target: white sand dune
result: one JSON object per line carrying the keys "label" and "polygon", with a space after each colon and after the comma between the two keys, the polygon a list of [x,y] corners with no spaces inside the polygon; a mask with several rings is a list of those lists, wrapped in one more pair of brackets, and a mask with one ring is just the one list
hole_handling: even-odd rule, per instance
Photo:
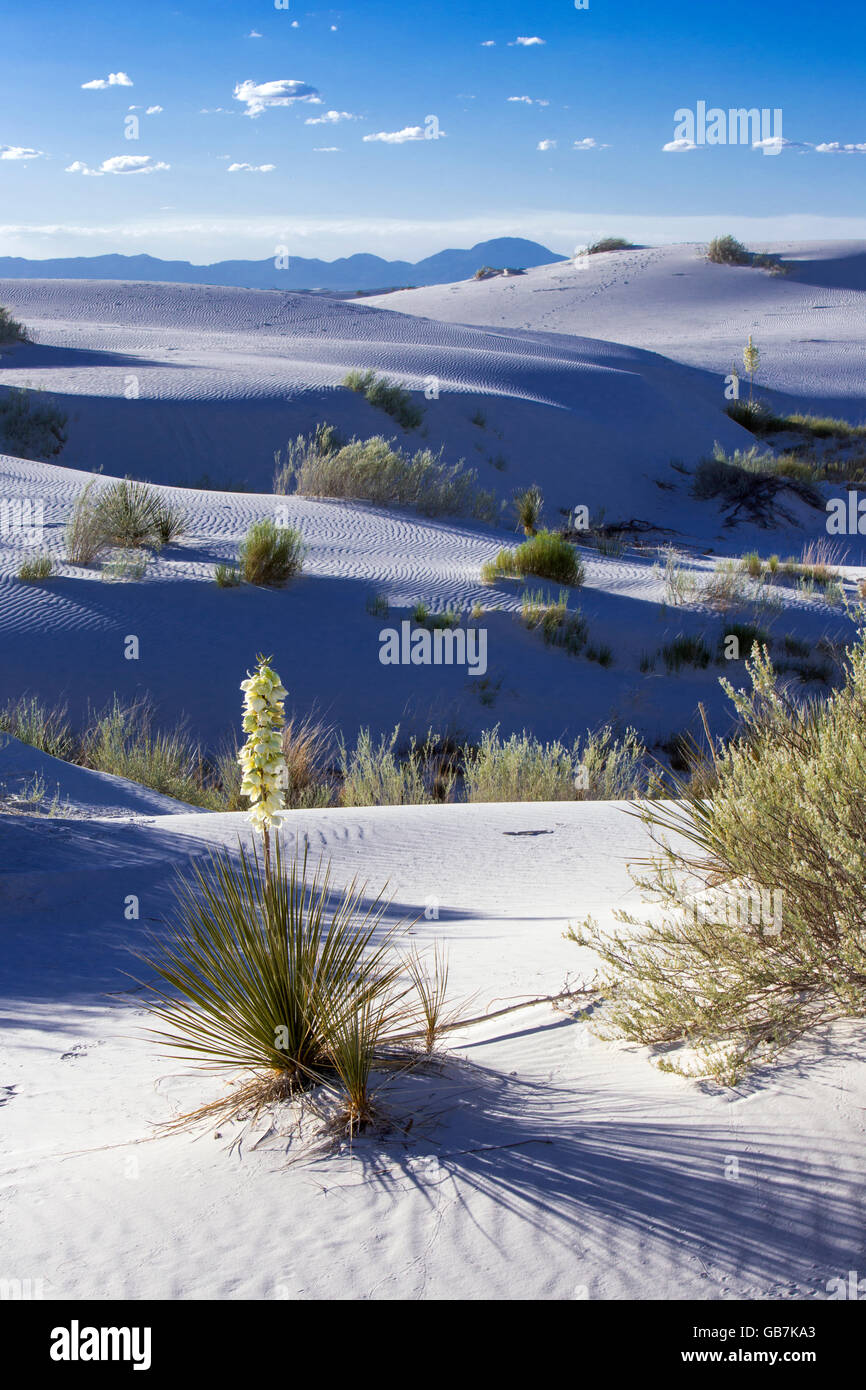
{"label": "white sand dune", "polygon": [[742,374],[742,349],[750,333],[762,352],[760,387],[780,408],[848,412],[856,423],[866,417],[866,242],[837,243],[780,243],[753,249],[773,251],[792,267],[785,277],[757,269],[714,265],[706,262],[702,245],[676,245],[602,254],[529,270],[522,276],[423,288],[370,298],[367,303],[432,319],[538,333],[581,334],[647,349],[711,375],[719,398],[732,364]]}
{"label": "white sand dune", "polygon": [[[414,1120],[409,1134],[361,1141],[330,1155],[292,1163],[279,1133],[253,1148],[266,1123],[236,1149],[232,1124],[169,1135],[157,1126],[220,1092],[223,1085],[157,1054],[126,970],[141,974],[127,953],[167,907],[167,880],[187,856],[247,834],[239,816],[172,816],[143,823],[0,820],[4,933],[3,1220],[5,1249],[19,1269],[41,1272],[47,1297],[268,1298],[816,1298],[863,1258],[862,1116],[866,1093],[859,1030],[836,1026],[796,1049],[779,1068],[730,1093],[661,1075],[635,1050],[596,1040],[584,1020],[543,1005],[455,1033],[442,1071],[410,1076],[381,1095],[396,1121]],[[338,884],[359,871],[376,891],[388,877],[394,914],[416,916],[435,898],[439,919],[418,921],[413,940],[449,944],[455,1000],[474,994],[473,1014],[575,982],[589,965],[561,934],[569,920],[633,902],[625,862],[647,850],[642,830],[618,805],[554,804],[293,813],[285,836],[332,856]],[[140,898],[141,922],[124,921],[124,902],[132,892]]]}

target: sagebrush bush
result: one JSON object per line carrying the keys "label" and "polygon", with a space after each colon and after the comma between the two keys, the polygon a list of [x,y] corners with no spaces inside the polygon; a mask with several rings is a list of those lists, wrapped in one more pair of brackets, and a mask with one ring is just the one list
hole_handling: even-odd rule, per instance
{"label": "sagebrush bush", "polygon": [[287,450],[285,461],[279,454],[273,488],[280,493],[295,491],[300,495],[370,501],[383,506],[398,505],[415,506],[424,516],[467,515],[492,522],[499,514],[499,505],[494,493],[478,488],[476,470],[466,470],[462,460],[453,465],[444,464],[441,449],[437,455],[429,449],[418,450],[411,456],[403,452],[394,442],[377,435],[362,441],[354,438],[342,446],[322,448],[316,440],[300,436]]}
{"label": "sagebrush bush", "polygon": [[238,561],[245,580],[251,584],[268,587],[278,587],[302,571],[305,546],[300,531],[290,527],[280,527],[269,517],[252,524],[238,550]]}
{"label": "sagebrush bush", "polygon": [[402,755],[396,751],[399,732],[399,724],[388,738],[384,734],[376,745],[368,729],[360,729],[354,748],[350,752],[342,739],[338,747],[342,783],[339,802],[345,806],[384,805],[416,805],[449,800],[456,776],[450,766],[447,747],[431,732],[421,745],[413,736]]}
{"label": "sagebrush bush", "polygon": [[[659,850],[648,872],[636,878],[647,899],[663,906],[649,921],[618,913],[622,925],[639,931],[611,933],[589,920],[571,936],[597,952],[604,963],[609,1023],[614,1034],[666,1049],[661,1065],[735,1084],[752,1064],[769,1059],[808,1030],[842,1017],[863,1017],[866,1009],[866,628],[861,611],[858,637],[845,659],[844,684],[825,699],[796,702],[780,687],[769,656],[756,647],[747,665],[752,690],[736,690],[722,681],[742,724],[738,736],[713,751],[712,773],[702,786],[674,778],[676,802],[644,807],[640,813]],[[678,1043],[688,1046],[686,1055],[668,1050]]]}
{"label": "sagebrush bush", "polygon": [[357,393],[362,394],[371,405],[382,410],[393,418],[407,430],[415,429],[423,422],[423,410],[413,403],[410,393],[397,384],[389,383],[386,377],[379,376],[372,370],[361,371],[352,370],[343,378],[342,385]]}
{"label": "sagebrush bush", "polygon": [[707,249],[707,259],[713,263],[729,265],[750,265],[752,261],[752,255],[743,244],[731,235],[727,235],[714,238],[709,242]]}
{"label": "sagebrush bush", "polygon": [[28,341],[27,331],[23,324],[13,318],[8,310],[0,305],[0,344],[5,344]]}
{"label": "sagebrush bush", "polygon": [[634,729],[627,729],[619,740],[610,725],[595,732],[588,731],[583,739],[578,738],[569,746],[558,740],[544,743],[526,731],[502,740],[497,727],[484,733],[478,746],[466,745],[462,751],[462,770],[465,800],[472,802],[548,801],[630,799],[646,795],[652,779],[647,767],[645,746]]}
{"label": "sagebrush bush", "polygon": [[500,550],[493,561],[482,566],[482,580],[489,584],[501,578],[524,578],[529,575],[576,587],[583,585],[585,570],[582,560],[572,544],[556,533],[546,530],[542,530],[515,548]]}

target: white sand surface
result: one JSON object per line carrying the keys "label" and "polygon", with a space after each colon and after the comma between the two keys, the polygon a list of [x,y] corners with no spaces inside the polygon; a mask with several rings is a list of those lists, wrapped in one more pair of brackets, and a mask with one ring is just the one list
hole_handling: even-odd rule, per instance
{"label": "white sand surface", "polygon": [[[641,1050],[598,1041],[582,1018],[541,1005],[452,1034],[441,1070],[411,1074],[381,1095],[398,1127],[392,1137],[362,1138],[327,1155],[287,1146],[287,1134],[261,1127],[237,1146],[239,1126],[221,1123],[175,1134],[159,1130],[162,1123],[221,1093],[224,1084],[158,1055],[127,971],[141,972],[127,954],[167,908],[170,873],[189,856],[247,833],[241,817],[187,815],[133,822],[0,819],[4,1041],[0,1210],[5,1270],[10,1277],[43,1278],[45,1297],[357,1298],[826,1298],[828,1281],[863,1263],[862,1140],[866,1090],[861,1029],[845,1025],[820,1033],[738,1091],[723,1091],[659,1073]],[[293,812],[285,837],[331,856],[338,885],[358,871],[376,891],[388,878],[394,915],[418,916],[435,897],[439,920],[419,920],[412,939],[448,943],[455,1000],[474,995],[473,1015],[575,982],[591,965],[561,934],[568,921],[633,902],[626,863],[648,848],[641,826],[618,805],[558,804]],[[124,901],[138,894],[141,922],[124,921]]]}

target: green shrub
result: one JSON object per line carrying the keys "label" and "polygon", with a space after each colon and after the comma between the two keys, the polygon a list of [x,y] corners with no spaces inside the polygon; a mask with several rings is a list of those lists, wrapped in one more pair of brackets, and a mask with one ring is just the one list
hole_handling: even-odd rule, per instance
{"label": "green shrub", "polygon": [[361,371],[352,370],[343,378],[342,385],[355,392],[362,394],[371,405],[382,410],[397,421],[406,430],[416,429],[423,421],[423,411],[413,403],[410,393],[397,384],[388,383],[387,378],[379,376],[372,370]]}
{"label": "green shrub", "polygon": [[161,546],[166,546],[174,542],[185,531],[186,523],[185,516],[179,508],[158,495],[155,523],[155,531],[157,540]]}
{"label": "green shrub", "polygon": [[237,587],[241,585],[243,576],[237,566],[218,562],[214,567],[214,580],[218,587],[223,588]]}
{"label": "green shrub", "polygon": [[[599,953],[604,964],[609,1026],[616,1035],[664,1049],[663,1066],[735,1084],[752,1065],[768,1060],[807,1031],[844,1017],[864,1017],[866,1006],[866,631],[861,624],[857,640],[845,659],[844,685],[824,700],[795,702],[780,691],[769,656],[757,652],[747,665],[752,691],[737,691],[722,682],[741,720],[741,733],[715,751],[709,794],[676,778],[676,802],[644,807],[641,814],[660,850],[649,872],[636,880],[647,898],[663,907],[647,921],[619,913],[628,933],[612,933],[589,920],[571,936]],[[670,1051],[678,1044],[687,1045],[689,1054]]]}
{"label": "green shrub", "polygon": [[736,265],[750,265],[752,261],[752,256],[742,243],[730,235],[713,238],[709,243],[707,250],[707,259],[715,264]]}
{"label": "green shrub", "polygon": [[244,578],[250,584],[268,587],[278,587],[302,571],[305,546],[300,532],[291,527],[279,528],[272,519],[266,518],[252,524],[238,551],[239,564]]}
{"label": "green shrub", "polygon": [[634,249],[634,244],[620,237],[607,237],[588,245],[586,254],[595,254],[611,252],[629,249]]}
{"label": "green shrub", "polygon": [[167,732],[155,729],[152,708],[144,701],[125,705],[116,696],[103,712],[95,715],[81,740],[77,760],[84,766],[137,782],[161,793],[187,803],[212,808],[221,808],[221,797],[200,749],[182,727]]}
{"label": "green shrub", "polygon": [[140,482],[124,479],[106,486],[99,492],[95,504],[97,521],[105,543],[132,548],[152,546],[156,543],[159,510],[159,498],[149,487]]}
{"label": "green shrub", "polygon": [[18,578],[25,582],[39,582],[46,579],[52,575],[54,567],[51,555],[47,552],[41,552],[23,560],[18,569]]}
{"label": "green shrub", "polygon": [[77,742],[66,717],[66,706],[58,706],[52,709],[47,707],[35,696],[22,696],[18,700],[9,702],[0,711],[0,731],[10,734],[22,742],[34,747],[51,756],[67,761],[75,755]]}
{"label": "green shrub", "polygon": [[12,388],[7,396],[0,400],[0,437],[8,452],[17,457],[36,460],[48,460],[57,456],[67,441],[67,416],[42,397],[40,393],[21,388]]}
{"label": "green shrub", "polygon": [[651,778],[647,770],[645,746],[634,730],[628,728],[620,740],[615,737],[610,725],[594,733],[588,731],[583,740],[576,738],[570,747],[560,741],[543,742],[525,731],[501,740],[497,727],[484,733],[478,746],[466,745],[462,750],[465,799],[470,802],[548,801],[629,799],[643,797],[649,789]]}
{"label": "green shrub", "polygon": [[583,648],[587,639],[588,625],[581,612],[569,612],[567,606],[568,597],[566,590],[561,590],[557,600],[540,590],[524,592],[521,601],[521,615],[526,626],[531,630],[540,628],[546,643],[561,646],[573,655],[577,655]]}
{"label": "green shrub", "polygon": [[24,325],[12,318],[8,310],[0,305],[0,344],[7,344],[28,341],[28,334]]}
{"label": "green shrub", "polygon": [[388,738],[383,734],[378,744],[374,744],[369,729],[360,729],[354,748],[350,753],[342,739],[339,746],[340,769],[342,778],[340,802],[343,806],[396,805],[416,805],[449,800],[454,784],[454,774],[450,767],[445,745],[431,732],[421,745],[412,737],[404,756],[396,754],[399,724]]}
{"label": "green shrub", "polygon": [[542,530],[514,549],[501,549],[493,561],[482,566],[482,580],[486,583],[492,583],[501,578],[524,578],[529,575],[576,587],[582,585],[585,575],[583,562],[574,547],[562,537],[550,531]]}
{"label": "green shrub", "polygon": [[376,436],[363,441],[355,439],[338,448],[321,449],[314,440],[301,437],[288,448],[285,461],[278,455],[274,485],[277,492],[295,491],[300,495],[370,501],[379,505],[414,505],[424,516],[469,515],[485,521],[494,521],[500,512],[495,493],[477,488],[477,476],[474,470],[466,470],[462,461],[450,466],[443,463],[441,450],[437,455],[427,448],[411,456],[403,452],[395,442]]}
{"label": "green shrub", "polygon": [[412,610],[412,620],[417,624],[432,630],[439,629],[453,629],[459,626],[461,617],[460,612],[450,606],[444,610],[438,611],[431,611],[428,605],[423,601],[417,601]]}

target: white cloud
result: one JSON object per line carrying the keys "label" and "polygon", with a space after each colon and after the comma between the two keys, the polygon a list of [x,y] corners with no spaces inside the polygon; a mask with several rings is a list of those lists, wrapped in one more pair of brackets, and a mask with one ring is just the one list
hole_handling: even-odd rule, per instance
{"label": "white cloud", "polygon": [[598,148],[596,140],[592,137],[585,137],[585,138],[573,141],[573,148],[577,150],[589,150]]}
{"label": "white cloud", "polygon": [[538,151],[548,151],[557,147],[557,141],[553,139],[545,139],[540,141],[536,147]]}
{"label": "white cloud", "polygon": [[330,27],[330,31],[333,32],[337,32],[339,28],[335,25],[331,25]]}
{"label": "white cloud", "polygon": [[257,173],[265,173],[273,171],[276,167],[274,164],[265,164],[258,166],[243,162],[239,163],[236,162],[229,165],[227,169],[228,173],[244,172]]}
{"label": "white cloud", "polygon": [[547,42],[538,36],[525,37],[521,36],[508,46],[522,46],[526,47],[543,45]]}
{"label": "white cloud", "polygon": [[697,145],[692,141],[685,138],[678,138],[663,145],[662,152],[687,152],[697,149]]}
{"label": "white cloud", "polygon": [[495,46],[495,41],[490,40],[486,41],[482,41],[480,46],[487,47]]}
{"label": "white cloud", "polygon": [[262,34],[254,29],[246,36],[249,38],[261,38]]}
{"label": "white cloud", "polygon": [[27,160],[40,157],[45,153],[31,148],[6,145],[0,145],[0,160],[7,161],[14,161]]}
{"label": "white cloud", "polygon": [[234,99],[246,105],[246,115],[256,118],[268,107],[287,107],[300,100],[315,101],[320,100],[317,89],[302,81],[293,79],[281,79],[264,83],[256,83],[250,80],[236,84],[233,95]]}
{"label": "white cloud", "polygon": [[85,90],[100,90],[119,85],[120,86],[130,87],[134,85],[132,81],[127,74],[121,71],[116,73],[110,73],[107,79],[95,79],[80,85]]}
{"label": "white cloud", "polygon": [[295,29],[299,28],[299,22],[295,20],[291,22],[291,27]]}
{"label": "white cloud", "polygon": [[528,96],[514,96],[507,98],[508,102],[529,104],[533,104],[533,99]]}
{"label": "white cloud", "polygon": [[159,114],[163,112],[163,107],[160,105],[154,105],[146,108],[145,114],[148,115]]}
{"label": "white cloud", "polygon": [[341,152],[339,147],[314,147],[314,152]]}
{"label": "white cloud", "polygon": [[866,153],[866,143],[853,143],[843,144],[835,141],[833,142],[816,144],[815,148],[816,152],[823,153]]}
{"label": "white cloud", "polygon": [[199,114],[236,114],[233,110],[226,108],[201,108]]}
{"label": "white cloud", "polygon": [[80,173],[86,176],[101,176],[105,174],[146,174],[170,169],[170,164],[154,160],[151,156],[141,155],[122,155],[105,159],[98,168],[92,168],[82,161],[74,161],[65,172]]}
{"label": "white cloud", "polygon": [[506,98],[509,103],[518,103],[531,105],[535,104],[545,108],[551,104],[548,99],[534,99],[525,95],[520,96],[513,96]]}
{"label": "white cloud", "polygon": [[344,120],[355,120],[360,118],[346,111],[329,110],[321,116],[310,118],[306,118],[304,123],[307,125],[316,125],[335,124]]}
{"label": "white cloud", "polygon": [[[363,142],[379,142],[391,144],[400,144],[411,141],[425,140],[425,127],[416,126],[408,127],[396,132],[381,132],[363,136]],[[445,132],[439,131],[439,137],[444,136]]]}

